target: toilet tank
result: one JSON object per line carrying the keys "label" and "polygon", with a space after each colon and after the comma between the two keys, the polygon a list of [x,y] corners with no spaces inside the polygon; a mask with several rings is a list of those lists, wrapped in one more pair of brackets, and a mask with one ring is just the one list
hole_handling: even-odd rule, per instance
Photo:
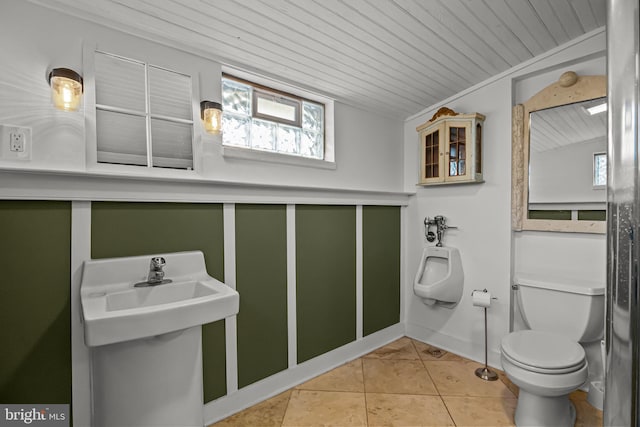
{"label": "toilet tank", "polygon": [[562,277],[556,277],[537,274],[523,274],[516,274],[515,282],[518,286],[517,300],[520,307],[523,319],[530,329],[558,333],[578,342],[590,342],[600,340],[604,332],[605,298],[605,282],[600,282]]}

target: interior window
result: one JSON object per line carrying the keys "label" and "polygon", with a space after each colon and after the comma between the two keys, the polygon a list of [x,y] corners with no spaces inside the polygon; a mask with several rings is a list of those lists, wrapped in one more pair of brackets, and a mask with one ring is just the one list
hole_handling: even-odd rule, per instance
{"label": "interior window", "polygon": [[97,150],[97,162],[160,168],[193,169],[193,115],[191,77],[187,75],[157,67],[147,63],[102,52],[95,52],[96,122]]}

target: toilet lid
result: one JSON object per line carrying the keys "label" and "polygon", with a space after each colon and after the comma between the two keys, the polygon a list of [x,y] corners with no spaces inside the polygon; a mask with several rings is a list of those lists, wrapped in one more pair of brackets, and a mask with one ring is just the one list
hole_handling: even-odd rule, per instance
{"label": "toilet lid", "polygon": [[585,363],[585,352],[581,345],[563,336],[541,331],[527,330],[507,334],[502,340],[501,347],[506,356],[517,361],[521,364],[536,368],[547,370],[567,370],[568,368],[579,367]]}

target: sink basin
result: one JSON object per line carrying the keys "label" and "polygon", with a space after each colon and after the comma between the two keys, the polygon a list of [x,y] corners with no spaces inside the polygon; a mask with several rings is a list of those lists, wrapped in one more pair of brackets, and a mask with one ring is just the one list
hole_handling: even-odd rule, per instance
{"label": "sink basin", "polygon": [[160,335],[216,321],[237,314],[239,307],[239,296],[236,291],[207,274],[203,253],[198,251],[157,255],[166,258],[165,277],[171,279],[172,283],[143,287],[134,287],[134,284],[146,280],[151,256],[142,256],[85,261],[81,286],[81,298],[86,344],[93,347]]}
{"label": "sink basin", "polygon": [[141,288],[133,288],[129,290],[111,293],[106,295],[106,311],[112,311],[133,309],[139,307],[145,307],[171,303],[215,295],[217,291],[203,282],[193,282],[172,283],[172,286],[157,286]]}

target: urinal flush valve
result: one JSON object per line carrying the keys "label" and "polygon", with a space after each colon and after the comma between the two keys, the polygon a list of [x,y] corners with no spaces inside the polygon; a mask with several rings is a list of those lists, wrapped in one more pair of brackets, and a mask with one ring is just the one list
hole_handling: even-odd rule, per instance
{"label": "urinal flush valve", "polygon": [[[441,215],[437,215],[432,219],[428,217],[424,218],[425,234],[426,238],[428,242],[434,242],[437,237],[438,242],[435,245],[439,247],[443,246],[442,240],[446,229],[458,229],[454,226],[450,226],[446,224],[446,218]],[[436,232],[431,231],[432,226],[436,227]]]}

